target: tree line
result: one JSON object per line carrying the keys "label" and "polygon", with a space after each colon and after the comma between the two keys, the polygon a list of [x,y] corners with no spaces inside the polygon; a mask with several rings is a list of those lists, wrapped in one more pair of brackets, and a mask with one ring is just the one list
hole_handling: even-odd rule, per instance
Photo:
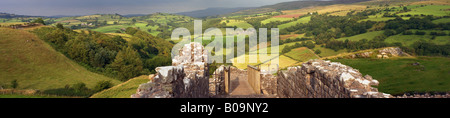
{"label": "tree line", "polygon": [[111,77],[124,81],[142,74],[149,74],[153,72],[156,67],[160,66],[171,65],[171,60],[170,53],[173,45],[167,41],[153,36],[143,31],[138,30],[134,28],[127,28],[126,33],[132,35],[132,38],[128,41],[119,36],[112,36],[102,33],[88,30],[77,32],[68,28],[64,28],[60,23],[55,27],[42,27],[33,31],[39,38],[49,43],[54,48],[76,62],[90,70]]}

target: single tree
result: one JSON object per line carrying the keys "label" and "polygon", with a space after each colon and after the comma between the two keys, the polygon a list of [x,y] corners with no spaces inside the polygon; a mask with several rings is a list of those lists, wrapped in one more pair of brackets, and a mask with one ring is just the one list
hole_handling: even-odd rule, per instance
{"label": "single tree", "polygon": [[12,80],[11,83],[11,87],[15,89],[18,87],[18,83],[17,80]]}
{"label": "single tree", "polygon": [[45,25],[46,25],[43,19],[41,18],[39,18],[35,20],[31,23],[39,23]]}

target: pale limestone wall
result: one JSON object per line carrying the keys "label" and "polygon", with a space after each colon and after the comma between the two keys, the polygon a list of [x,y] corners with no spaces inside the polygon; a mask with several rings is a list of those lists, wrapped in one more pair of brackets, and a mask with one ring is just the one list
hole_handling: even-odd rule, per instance
{"label": "pale limestone wall", "polygon": [[303,63],[301,67],[291,67],[286,71],[281,71],[278,73],[277,84],[278,84],[277,89],[278,96],[282,98],[389,98],[393,96],[383,93],[378,92],[376,88],[370,87],[373,85],[378,85],[378,81],[373,79],[368,75],[364,76],[357,70],[345,65],[339,63],[321,60],[310,60],[309,62]]}
{"label": "pale limestone wall", "polygon": [[172,66],[157,67],[155,70],[157,72],[151,81],[140,85],[136,93],[131,96],[133,98],[201,98],[208,97],[209,88],[208,87],[209,76],[208,71],[207,56],[207,52],[201,44],[197,43],[191,43],[185,45],[180,51],[179,55],[174,57],[172,60]]}

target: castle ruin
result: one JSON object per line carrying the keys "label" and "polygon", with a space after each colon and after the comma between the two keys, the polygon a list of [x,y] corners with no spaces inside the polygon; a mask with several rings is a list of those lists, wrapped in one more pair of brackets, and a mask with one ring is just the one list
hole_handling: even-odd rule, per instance
{"label": "castle ruin", "polygon": [[[276,75],[260,72],[259,68],[255,67],[249,65],[247,71],[230,66],[221,66],[216,69],[212,75],[209,75],[209,69],[207,51],[200,43],[185,44],[180,51],[179,55],[172,59],[172,66],[158,67],[155,69],[157,73],[149,76],[151,80],[147,83],[141,84],[137,90],[136,94],[131,95],[132,98],[227,98],[231,97],[238,98],[396,98],[392,95],[380,92],[372,86],[376,86],[380,83],[369,75],[362,75],[358,70],[346,65],[336,62],[315,59],[304,63],[300,66],[294,67],[290,67],[286,70],[279,70]],[[395,48],[382,50],[382,52],[396,52],[401,55],[403,53]],[[426,95],[421,95],[424,97],[450,97],[450,94],[436,96]],[[396,97],[399,98],[408,98],[420,96],[405,95],[402,97]]]}

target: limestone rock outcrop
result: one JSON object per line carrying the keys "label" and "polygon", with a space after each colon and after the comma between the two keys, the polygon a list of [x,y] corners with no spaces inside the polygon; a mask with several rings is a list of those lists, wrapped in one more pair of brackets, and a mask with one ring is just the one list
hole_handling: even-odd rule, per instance
{"label": "limestone rock outcrop", "polygon": [[402,51],[401,48],[397,47],[388,47],[390,48],[386,48],[379,50],[378,49],[379,54],[383,54],[384,53],[390,56],[410,56],[410,55]]}
{"label": "limestone rock outcrop", "polygon": [[391,98],[392,96],[388,94],[378,92],[376,88],[370,87],[373,85],[377,85],[380,83],[376,80],[372,79],[372,77],[368,75],[364,76],[357,70],[350,67],[337,62],[333,62],[321,60],[310,60],[310,61],[303,63],[301,67],[291,67],[286,71],[280,71],[278,74],[277,84],[278,84],[277,92],[279,97],[286,98]]}
{"label": "limestone rock outcrop", "polygon": [[131,96],[133,98],[197,98],[208,97],[208,85],[209,75],[208,73],[207,52],[204,48],[200,43],[191,43],[185,45],[180,51],[179,55],[175,56],[172,60],[172,66],[158,67],[155,69],[157,73],[154,76],[150,75],[150,81],[146,83],[140,85],[136,93]]}
{"label": "limestone rock outcrop", "polygon": [[445,93],[431,94],[430,93],[418,94],[404,94],[401,96],[396,96],[396,98],[450,98],[450,92]]}

